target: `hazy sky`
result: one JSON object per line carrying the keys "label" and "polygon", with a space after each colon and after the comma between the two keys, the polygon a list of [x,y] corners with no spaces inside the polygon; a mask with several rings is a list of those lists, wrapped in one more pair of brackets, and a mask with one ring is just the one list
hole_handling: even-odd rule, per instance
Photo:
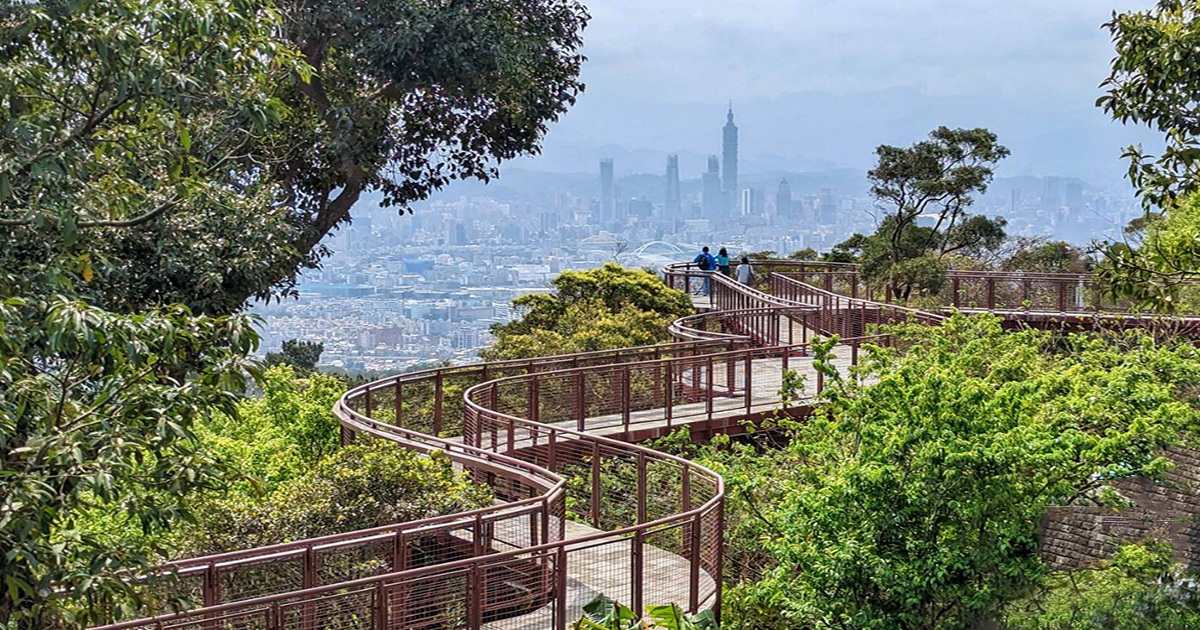
{"label": "hazy sky", "polygon": [[[724,101],[733,98],[743,135],[742,150],[749,167],[783,168],[791,162],[866,167],[876,143],[910,143],[937,124],[991,127],[1015,151],[1008,172],[1076,174],[1101,178],[1120,172],[1119,146],[1145,135],[1113,125],[1093,106],[1112,55],[1111,41],[1101,26],[1114,10],[1147,9],[1153,0],[593,0],[587,3],[594,19],[585,33],[587,91],[578,106],[550,132],[546,156],[531,163],[552,170],[580,170],[600,153],[618,153],[618,171],[635,172],[643,167],[636,155],[622,159],[620,150],[643,151],[647,164],[657,164],[661,153],[717,153]],[[682,170],[699,172],[701,163]]]}

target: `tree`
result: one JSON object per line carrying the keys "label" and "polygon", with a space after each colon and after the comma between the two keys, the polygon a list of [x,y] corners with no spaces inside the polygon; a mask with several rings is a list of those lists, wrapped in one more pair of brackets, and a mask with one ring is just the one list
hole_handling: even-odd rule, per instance
{"label": "tree", "polygon": [[[985,129],[953,129],[939,127],[925,140],[906,148],[882,145],[877,148],[878,163],[868,174],[872,192],[884,214],[875,233],[870,236],[855,235],[841,251],[859,250],[864,267],[864,280],[889,284],[897,298],[906,299],[916,285],[929,285],[928,271],[948,255],[958,253],[970,255],[974,250],[997,248],[1004,239],[1004,220],[969,215],[967,211],[974,201],[972,195],[985,193],[992,179],[994,165],[1009,155],[1009,150],[998,143],[996,135]],[[935,225],[928,227],[916,225],[921,216],[932,217]]]}
{"label": "tree", "polygon": [[[1183,236],[1196,230],[1195,196],[1200,193],[1200,117],[1192,97],[1200,84],[1200,64],[1196,63],[1196,46],[1200,39],[1200,4],[1193,0],[1161,0],[1148,10],[1116,13],[1106,27],[1111,33],[1115,51],[1109,76],[1101,85],[1108,90],[1096,103],[1116,121],[1146,125],[1164,134],[1165,148],[1160,156],[1148,155],[1140,145],[1127,147],[1124,157],[1129,160],[1128,177],[1143,201],[1147,214],[1144,221],[1132,226],[1135,243],[1114,243],[1104,251],[1106,257],[1100,271],[1115,297],[1130,299],[1140,306],[1167,311],[1177,308],[1178,287],[1200,278],[1200,253]],[[1144,240],[1135,238],[1144,230]]]}
{"label": "tree", "polygon": [[967,629],[998,613],[1005,603],[1026,596],[1047,572],[1038,549],[1038,526],[1049,505],[1102,504],[1110,481],[1132,476],[1159,477],[1169,464],[1156,453],[1196,427],[1197,413],[1180,395],[1200,383],[1200,354],[1188,344],[1157,346],[1139,337],[1112,339],[1031,331],[1004,333],[997,317],[956,315],[939,327],[901,326],[899,345],[909,350],[871,349],[863,366],[870,386],[845,378],[831,366],[830,343],[816,347],[817,368],[825,373],[827,386],[816,414],[804,422],[779,421],[788,438],[783,448],[765,448],[769,443],[724,443],[697,456],[726,478],[730,527],[726,545],[734,557],[759,560],[763,578],[732,588],[723,620],[731,628]]}
{"label": "tree", "polygon": [[1200,113],[1196,109],[1193,96],[1200,87],[1200,64],[1196,64],[1196,46],[1200,38],[1200,4],[1193,0],[1159,0],[1152,9],[1113,14],[1113,19],[1103,26],[1111,33],[1115,51],[1110,74],[1101,85],[1108,91],[1097,100],[1097,106],[1122,123],[1145,124],[1163,133],[1167,142],[1162,156],[1147,155],[1140,146],[1129,146],[1124,156],[1130,163],[1128,175],[1149,211],[1156,207],[1168,210],[1178,201],[1198,191],[1197,176],[1200,172]]}
{"label": "tree", "polygon": [[300,268],[315,266],[326,252],[318,243],[330,230],[350,219],[350,210],[365,193],[380,193],[384,205],[403,209],[455,178],[493,176],[498,161],[537,150],[547,124],[566,110],[580,92],[580,33],[588,17],[574,0],[351,1],[266,3],[225,0],[121,0],[117,2],[7,3],[0,17],[8,35],[0,44],[0,95],[7,103],[0,115],[6,160],[0,163],[0,224],[7,228],[3,249],[14,265],[31,268],[58,257],[71,259],[90,278],[88,291],[116,309],[181,301],[202,314],[240,311],[248,297],[290,291]]}
{"label": "tree", "polygon": [[286,365],[290,366],[302,374],[308,374],[314,372],[324,348],[323,343],[293,339],[284,341],[280,353],[266,353],[265,362],[268,366],[281,365]]}
{"label": "tree", "polygon": [[479,353],[487,360],[500,360],[609,349],[657,343],[670,340],[667,326],[675,319],[692,314],[693,308],[688,295],[669,288],[655,275],[642,270],[625,269],[612,262],[593,270],[563,272],[552,281],[554,292],[550,294],[530,294],[514,299],[513,304],[522,314],[521,318],[509,323],[494,325],[492,330],[497,339],[495,345]]}
{"label": "tree", "polygon": [[1194,281],[1200,278],[1200,193],[1177,201],[1170,211],[1161,217],[1133,227],[1145,229],[1139,244],[1111,243],[1103,251],[1104,257],[1096,272],[1108,291],[1115,298],[1130,300],[1134,305],[1155,311],[1174,312],[1194,306],[1196,300]]}
{"label": "tree", "polygon": [[1016,271],[1054,273],[1083,273],[1091,270],[1093,261],[1088,258],[1086,252],[1064,241],[1052,241],[1037,237],[1018,237],[1009,240],[1004,257],[1000,264],[1001,269],[1005,271]]}
{"label": "tree", "polygon": [[[186,495],[222,485],[230,475],[229,468],[207,455],[192,428],[207,413],[235,413],[236,394],[244,389],[245,374],[254,367],[245,359],[257,341],[248,317],[195,317],[182,306],[168,307],[133,316],[120,316],[77,301],[57,297],[40,304],[10,297],[0,303],[0,529],[2,592],[0,599],[0,627],[42,628],[54,623],[80,624],[89,621],[102,602],[125,591],[120,572],[147,567],[158,559],[160,550],[138,543],[116,544],[81,527],[80,519],[90,510],[120,509],[129,525],[148,534],[165,530],[190,516]],[[73,606],[63,598],[87,601],[87,606]]]}

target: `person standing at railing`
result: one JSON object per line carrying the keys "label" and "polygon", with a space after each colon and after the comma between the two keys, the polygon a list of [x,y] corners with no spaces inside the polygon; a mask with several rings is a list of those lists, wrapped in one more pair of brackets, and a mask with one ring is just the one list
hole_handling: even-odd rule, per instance
{"label": "person standing at railing", "polygon": [[743,256],[737,269],[737,281],[742,284],[749,285],[753,282],[753,268],[749,261],[748,257]]}
{"label": "person standing at railing", "polygon": [[721,273],[727,277],[732,277],[730,259],[727,249],[722,247],[719,251],[715,259],[717,268]]}
{"label": "person standing at railing", "polygon": [[[716,265],[715,259],[709,252],[709,246],[704,246],[701,253],[695,258],[693,262],[700,271],[707,272],[713,271]],[[708,296],[710,293],[710,279],[707,273],[703,281],[702,289],[703,295]]]}

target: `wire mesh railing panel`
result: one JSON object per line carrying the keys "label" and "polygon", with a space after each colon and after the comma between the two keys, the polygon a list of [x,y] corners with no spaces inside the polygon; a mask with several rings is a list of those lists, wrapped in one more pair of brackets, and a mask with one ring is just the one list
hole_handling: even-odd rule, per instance
{"label": "wire mesh railing panel", "polygon": [[657,460],[651,459],[646,462],[646,488],[645,492],[646,500],[646,521],[653,521],[666,518],[687,510],[683,509],[682,491],[683,465],[673,460]]}
{"label": "wire mesh railing panel", "polygon": [[[692,579],[691,562],[680,545],[684,527],[682,523],[654,529],[643,536],[642,567],[642,601],[645,606],[676,604],[688,611],[693,586]],[[696,588],[708,576],[696,573]]]}
{"label": "wire mesh railing panel", "polygon": [[480,589],[485,594],[481,603],[482,618],[489,628],[518,628],[549,627],[532,625],[553,619],[553,609],[550,605],[556,594],[555,570],[556,566],[555,554],[536,553],[483,564],[478,570]]}
{"label": "wire mesh railing panel", "polygon": [[304,560],[302,554],[296,554],[291,557],[244,563],[220,568],[218,575],[220,602],[233,602],[298,590],[306,586],[304,578]]}
{"label": "wire mesh railing panel", "polygon": [[397,543],[394,536],[385,539],[373,541],[369,543],[335,547],[330,549],[314,550],[315,585],[336,584],[391,572],[394,566],[394,557]]}
{"label": "wire mesh railing panel", "polygon": [[218,613],[201,619],[191,618],[161,625],[162,630],[273,630],[273,612],[270,608],[261,606],[250,609],[233,611],[222,614]]}
{"label": "wire mesh railing panel", "polygon": [[567,620],[574,621],[582,615],[583,607],[599,594],[623,603],[632,601],[632,539],[622,537],[587,543],[568,549],[567,569],[570,575],[589,576],[586,583],[569,580],[566,595]]}
{"label": "wire mesh railing panel", "polygon": [[469,568],[461,568],[392,582],[386,585],[385,607],[389,630],[440,630],[468,628],[472,592]]}

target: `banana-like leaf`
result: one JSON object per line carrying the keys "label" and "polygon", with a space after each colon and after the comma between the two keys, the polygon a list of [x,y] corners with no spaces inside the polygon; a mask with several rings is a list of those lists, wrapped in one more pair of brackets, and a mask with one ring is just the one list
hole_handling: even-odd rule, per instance
{"label": "banana-like leaf", "polygon": [[631,630],[638,627],[638,619],[631,609],[602,594],[596,597],[583,607],[584,615],[575,625],[576,630]]}

